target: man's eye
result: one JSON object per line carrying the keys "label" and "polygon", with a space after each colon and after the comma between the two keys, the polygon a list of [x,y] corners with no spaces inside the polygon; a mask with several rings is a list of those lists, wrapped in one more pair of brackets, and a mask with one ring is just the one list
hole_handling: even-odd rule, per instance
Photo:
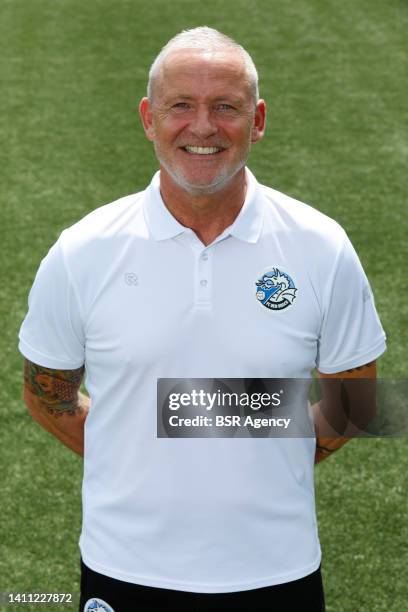
{"label": "man's eye", "polygon": [[189,104],[185,102],[180,102],[173,105],[172,108],[176,110],[185,110],[189,109]]}
{"label": "man's eye", "polygon": [[221,103],[216,106],[216,110],[222,112],[233,112],[236,110],[232,105],[225,103]]}

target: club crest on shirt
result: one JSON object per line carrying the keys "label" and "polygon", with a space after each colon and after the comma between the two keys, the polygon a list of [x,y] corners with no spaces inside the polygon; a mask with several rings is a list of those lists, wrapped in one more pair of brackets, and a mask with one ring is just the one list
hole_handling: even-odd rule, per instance
{"label": "club crest on shirt", "polygon": [[95,597],[96,598],[89,599],[85,604],[84,608],[84,612],[115,612],[113,608],[103,600],[99,598]]}
{"label": "club crest on shirt", "polygon": [[282,310],[292,305],[296,298],[297,289],[293,280],[287,273],[276,267],[263,273],[256,282],[256,297],[259,303],[270,310]]}

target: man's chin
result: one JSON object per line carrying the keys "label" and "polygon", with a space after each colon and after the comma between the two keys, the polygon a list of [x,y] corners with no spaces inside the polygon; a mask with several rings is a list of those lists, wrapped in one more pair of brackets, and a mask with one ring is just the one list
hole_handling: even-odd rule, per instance
{"label": "man's chin", "polygon": [[171,177],[176,184],[191,195],[210,195],[216,193],[226,187],[229,183],[243,166],[243,164],[232,172],[219,174],[215,177],[211,179],[201,179],[188,177],[167,167],[162,164],[165,170]]}

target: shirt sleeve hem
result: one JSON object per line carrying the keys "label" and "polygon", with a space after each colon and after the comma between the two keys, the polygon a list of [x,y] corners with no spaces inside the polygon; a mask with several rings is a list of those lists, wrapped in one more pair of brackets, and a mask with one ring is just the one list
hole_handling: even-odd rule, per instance
{"label": "shirt sleeve hem", "polygon": [[66,369],[68,370],[80,368],[85,363],[78,361],[70,361],[49,356],[34,349],[27,343],[23,340],[21,338],[18,347],[21,354],[34,363],[43,367],[54,369]]}
{"label": "shirt sleeve hem", "polygon": [[333,374],[364,365],[378,358],[385,352],[386,348],[385,338],[382,338],[371,350],[361,354],[346,361],[337,364],[333,366],[329,365],[321,364],[316,368],[323,374]]}

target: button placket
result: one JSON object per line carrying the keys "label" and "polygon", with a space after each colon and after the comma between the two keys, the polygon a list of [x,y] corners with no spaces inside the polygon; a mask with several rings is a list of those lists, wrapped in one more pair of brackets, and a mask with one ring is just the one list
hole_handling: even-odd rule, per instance
{"label": "button placket", "polygon": [[194,257],[194,277],[193,281],[194,295],[194,306],[199,308],[210,309],[211,305],[212,279],[212,268],[213,244],[209,247],[205,247],[192,230],[186,230],[182,236],[182,238],[186,246],[188,245]]}
{"label": "button placket", "polygon": [[211,300],[211,256],[206,249],[198,254],[196,272],[196,304],[202,307],[209,307]]}

